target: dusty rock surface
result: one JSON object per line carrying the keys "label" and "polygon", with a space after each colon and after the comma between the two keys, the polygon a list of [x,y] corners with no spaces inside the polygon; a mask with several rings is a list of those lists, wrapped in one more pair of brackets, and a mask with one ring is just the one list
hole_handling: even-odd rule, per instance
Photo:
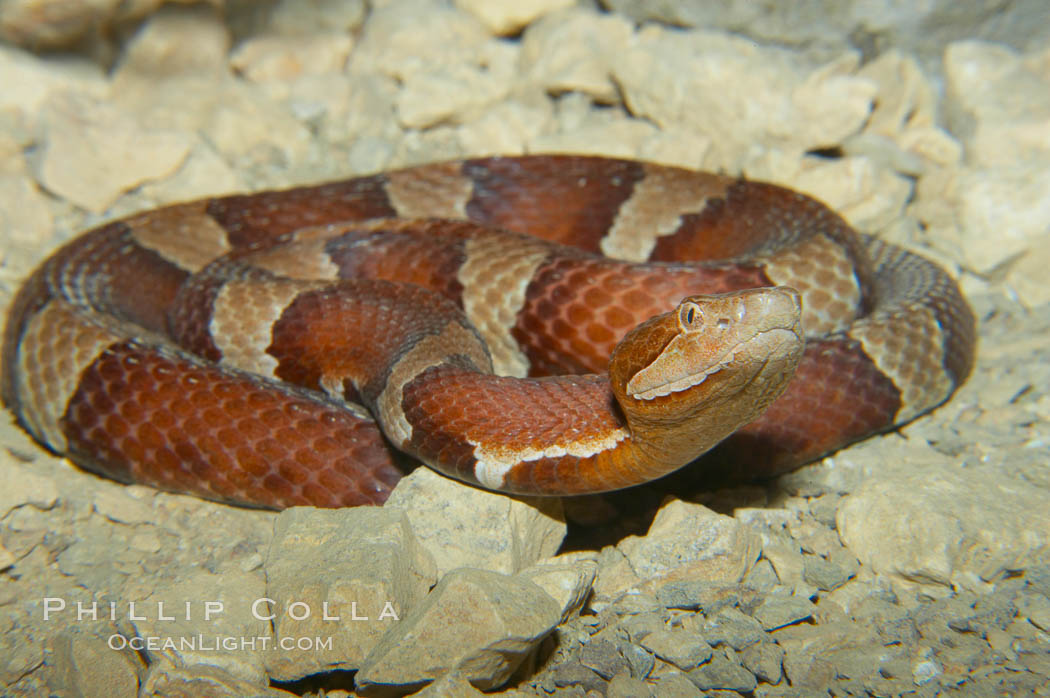
{"label": "dusty rock surface", "polygon": [[756,3],[524,2],[414,0],[180,4],[151,0],[80,3],[10,0],[0,6],[0,302],[5,308],[20,281],[57,244],[89,225],[164,203],[218,193],[288,186],[461,156],[561,151],[634,157],[776,181],[825,199],[860,229],[932,256],[957,275],[979,318],[980,346],[975,373],[949,404],[892,434],[868,440],[768,484],[672,498],[637,535],[559,553],[572,503],[520,501],[467,488],[422,470],[405,480],[385,510],[269,512],[239,509],[101,480],[43,451],[5,415],[0,426],[0,691],[7,695],[350,695],[354,691],[473,696],[477,690],[586,696],[1050,695],[1050,285],[1050,52],[1042,3],[1015,1],[972,16],[957,3],[797,3],[795,11],[756,15]]}

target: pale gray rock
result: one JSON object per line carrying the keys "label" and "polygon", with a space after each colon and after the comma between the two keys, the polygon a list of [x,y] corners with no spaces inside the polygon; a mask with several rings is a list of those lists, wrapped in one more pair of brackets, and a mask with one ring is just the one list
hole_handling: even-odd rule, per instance
{"label": "pale gray rock", "polygon": [[781,584],[785,585],[795,593],[806,594],[809,588],[804,576],[805,568],[805,557],[801,552],[797,541],[782,537],[776,540],[763,543],[762,556],[770,562]]}
{"label": "pale gray rock", "polygon": [[[596,106],[580,94],[573,93],[566,95],[559,100],[554,130],[537,135],[529,141],[529,149],[538,152],[563,152],[598,155],[604,153],[615,157],[636,158],[643,156],[672,164],[679,161],[672,158],[659,158],[646,154],[650,147],[660,148],[661,132],[651,124],[643,120],[626,118],[617,110],[604,109]],[[685,155],[690,154],[689,139],[683,139],[680,144]]]}
{"label": "pale gray rock", "polygon": [[1023,593],[1018,595],[1015,601],[1019,616],[1025,618],[1038,628],[1045,632],[1050,632],[1050,598],[1044,595],[1036,593]]}
{"label": "pale gray rock", "polygon": [[579,92],[599,102],[614,103],[618,101],[617,90],[611,79],[612,67],[618,53],[626,49],[632,32],[631,24],[617,15],[604,15],[582,8],[575,8],[569,11],[554,13],[529,26],[523,36],[520,63],[529,80],[549,93],[556,94]]}
{"label": "pale gray rock", "polygon": [[688,678],[699,688],[704,691],[719,690],[736,691],[740,693],[747,693],[754,690],[757,685],[756,677],[741,665],[735,658],[731,659],[721,653],[715,653],[708,662],[687,673]]}
{"label": "pale gray rock", "polygon": [[228,57],[230,38],[227,29],[217,16],[206,11],[163,12],[151,19],[136,36],[113,73],[113,101],[155,128],[173,131],[188,139],[203,135],[210,146],[230,162],[241,168],[265,166],[281,157],[285,166],[300,163],[307,157],[312,140],[309,129],[298,121],[286,106],[275,101],[249,83],[234,79]]}
{"label": "pale gray rock", "polygon": [[385,505],[384,509],[403,511],[408,518],[422,546],[432,554],[440,575],[460,567],[472,567],[507,573],[515,573],[555,553],[560,545],[566,529],[559,501],[555,498],[514,498],[468,486],[424,468],[419,468],[400,481]]}
{"label": "pale gray rock", "polygon": [[531,89],[525,94],[503,100],[486,108],[475,118],[457,127],[458,139],[466,149],[479,155],[492,154],[499,155],[525,153],[529,145],[549,128],[554,110],[549,100]]}
{"label": "pale gray rock", "polygon": [[551,668],[551,692],[556,688],[562,688],[569,687],[569,689],[578,691],[577,695],[582,695],[584,691],[602,693],[607,683],[594,671],[576,661],[569,661]]}
{"label": "pale gray rock", "polygon": [[291,698],[297,694],[270,687],[267,682],[250,682],[226,672],[221,668],[205,663],[191,666],[176,668],[161,664],[152,665],[141,687],[142,695],[179,697],[204,696],[211,698]]}
{"label": "pale gray rock", "polygon": [[799,152],[831,145],[860,130],[869,113],[876,86],[872,82],[855,76],[858,57],[847,55],[821,65],[788,50],[761,46],[743,38],[714,32],[670,30],[648,25],[637,32],[630,47],[619,56],[613,71],[628,107],[634,115],[649,118],[663,128],[680,127],[711,137],[713,153],[708,165],[738,170],[756,142],[767,147]]}
{"label": "pale gray rock", "polygon": [[145,668],[140,658],[130,648],[116,651],[107,645],[105,638],[91,636],[83,633],[66,631],[58,634],[51,639],[48,663],[55,668],[48,678],[49,688],[58,694],[74,696],[88,696],[104,694],[116,698],[135,698],[138,694],[140,672],[145,674]]}
{"label": "pale gray rock", "polygon": [[837,675],[843,678],[852,679],[866,678],[875,674],[883,664],[891,661],[902,654],[900,647],[894,646],[886,646],[880,642],[832,651],[825,656],[835,667]]}
{"label": "pale gray rock", "polygon": [[157,491],[145,488],[132,488],[114,485],[110,487],[103,487],[94,495],[93,504],[96,512],[114,522],[128,524],[147,524],[155,521],[158,517],[152,502]]}
{"label": "pale gray rock", "polygon": [[661,586],[657,590],[657,598],[665,607],[682,609],[699,610],[708,615],[713,615],[728,606],[734,606],[739,603],[741,596],[739,588],[732,585],[726,585],[702,581],[681,580],[671,582]]}
{"label": "pale gray rock", "polygon": [[803,578],[818,589],[824,591],[830,591],[842,586],[856,573],[857,563],[855,559],[844,555],[836,555],[829,559],[816,555],[805,556]]}
{"label": "pale gray rock", "polygon": [[784,649],[772,641],[761,641],[746,648],[741,652],[740,657],[743,666],[761,681],[770,684],[778,684],[781,680],[783,674],[782,665],[784,654]]}
{"label": "pale gray rock", "polygon": [[5,685],[11,685],[30,674],[44,663],[44,645],[41,637],[36,629],[23,627],[16,628],[14,618],[4,617],[2,621],[5,632],[0,635],[0,681]]}
{"label": "pale gray rock", "polygon": [[703,637],[714,646],[727,645],[736,650],[742,650],[762,640],[764,635],[762,626],[758,621],[735,608],[724,608],[712,617],[708,618],[699,624]]}
{"label": "pale gray rock", "polygon": [[678,500],[671,500],[663,506],[657,514],[646,536],[629,536],[617,545],[628,560],[634,573],[651,584],[660,585],[679,580],[700,580],[725,583],[739,582],[758,557],[760,544],[751,529],[733,518],[719,514],[703,506]]}
{"label": "pale gray rock", "polygon": [[208,141],[228,160],[244,167],[267,165],[279,160],[292,164],[300,163],[309,155],[312,139],[309,128],[296,119],[286,106],[273,103],[259,91],[238,82],[225,87],[222,92],[223,97],[208,114],[203,129]]}
{"label": "pale gray rock", "polygon": [[635,573],[629,560],[617,547],[607,546],[599,552],[597,574],[594,585],[594,596],[589,602],[589,607],[600,610],[613,600],[619,597],[623,590],[633,587],[641,581],[640,577]]}
{"label": "pale gray rock", "polygon": [[275,519],[274,536],[264,567],[267,579],[266,598],[273,600],[261,607],[260,614],[273,617],[273,630],[276,642],[286,637],[330,637],[331,646],[304,653],[295,649],[278,648],[265,655],[270,677],[285,681],[332,669],[357,669],[379,641],[422,600],[437,577],[432,557],[420,544],[401,510],[368,507],[330,510],[300,507],[285,510]]}
{"label": "pale gray rock", "polygon": [[[82,49],[85,44],[102,51],[101,43],[112,41],[114,34],[155,12],[164,4],[164,0],[130,0],[117,2],[113,0],[93,0],[85,2],[56,3],[45,0],[7,0],[0,4],[0,40],[33,49]],[[225,0],[218,0],[210,5],[221,6],[225,4]]]}
{"label": "pale gray rock", "polygon": [[402,0],[376,6],[369,15],[348,68],[351,73],[366,74],[379,74],[404,80],[414,73],[451,65],[476,64],[483,45],[492,40],[489,32],[477,18],[468,13],[447,4],[430,0]]}
{"label": "pale gray rock", "polygon": [[577,0],[455,0],[456,6],[474,15],[493,33],[497,35],[513,34],[548,13],[572,6]]}
{"label": "pale gray rock", "polygon": [[807,515],[803,515],[788,522],[787,530],[790,535],[798,544],[803,552],[828,557],[834,552],[841,550],[842,545],[836,532]]}
{"label": "pale gray rock", "polygon": [[0,520],[14,509],[28,504],[39,509],[48,509],[55,505],[58,499],[58,490],[53,480],[34,473],[30,469],[8,462],[0,464]]}
{"label": "pale gray rock", "polygon": [[764,6],[745,0],[717,3],[694,0],[653,2],[649,0],[603,0],[604,5],[638,20],[658,20],[675,26],[717,28],[773,44],[828,51],[852,46],[870,57],[894,46],[920,56],[926,69],[937,72],[943,45],[955,40],[978,37],[1011,45],[1019,49],[1037,50],[1046,45],[1050,32],[1045,23],[1045,6],[1038,0],[1017,0],[993,5],[963,4],[942,0],[915,5],[901,5],[890,0],[863,1],[809,0],[782,5]]}
{"label": "pale gray rock", "polygon": [[[930,198],[942,193],[944,203],[955,206],[955,217],[950,223],[959,226],[958,234],[964,241],[964,262],[972,268],[988,272],[1010,259],[1019,257],[1020,270],[1011,272],[1009,279],[1023,292],[1026,304],[1034,306],[1048,301],[1045,290],[1032,287],[1035,280],[1033,264],[1039,264],[1045,257],[1038,254],[1045,249],[1045,231],[1050,223],[1050,206],[1047,202],[1050,180],[1043,163],[1020,160],[1012,164],[982,168],[962,168],[940,178],[923,182],[923,197]],[[987,241],[990,235],[998,244]]]}
{"label": "pale gray rock", "polygon": [[603,679],[608,680],[620,672],[629,670],[629,664],[620,652],[616,644],[610,640],[597,637],[582,646],[579,651],[579,663],[592,671]]}
{"label": "pale gray rock", "polygon": [[654,681],[655,692],[661,697],[676,698],[703,698],[706,694],[701,691],[685,674],[676,671],[663,674]]}
{"label": "pale gray rock", "polygon": [[304,37],[331,32],[348,34],[359,29],[365,20],[369,8],[366,0],[316,0],[306,3],[296,0],[279,0],[271,9],[268,16],[267,29],[279,34]]}
{"label": "pale gray rock", "polygon": [[[49,98],[44,105],[41,118],[43,147],[37,169],[38,180],[44,188],[69,200],[86,209],[97,212],[104,211],[123,193],[144,182],[170,175],[179,167],[188,154],[191,141],[181,133],[156,129],[142,124],[133,116],[108,103],[81,94],[67,93]],[[101,151],[107,154],[101,161],[97,156]]]}
{"label": "pale gray rock", "polygon": [[1050,147],[1050,70],[1036,53],[1030,56],[1021,55],[1003,44],[969,40],[950,44],[944,52],[947,121],[966,147],[967,167],[937,171],[935,176],[919,181],[921,196],[912,208],[929,225],[959,239],[957,244],[940,246],[971,268],[988,271],[1010,261],[1004,278],[1029,307],[1050,302],[1050,293],[1043,282],[1043,263],[1050,246],[1044,233],[1050,223],[1050,207],[1047,203],[1050,185],[1045,166]]}
{"label": "pale gray rock", "polygon": [[229,31],[214,8],[198,5],[190,7],[168,7],[152,16],[141,26],[127,46],[121,57],[118,79],[128,79],[134,73],[139,79],[156,81],[160,79],[180,76],[216,79],[227,74],[229,70],[227,63],[231,41]]}
{"label": "pale gray rock", "polygon": [[300,37],[288,36],[262,36],[240,43],[230,57],[230,66],[252,82],[263,83],[271,81],[291,81],[306,75],[341,72],[353,45],[352,37],[343,34],[332,33],[314,36],[309,43],[304,43]]}
{"label": "pale gray rock", "polygon": [[620,673],[613,677],[606,688],[606,698],[648,698],[653,695],[652,691],[648,684],[641,680],[633,677],[626,673]]}
{"label": "pale gray rock", "polygon": [[630,668],[630,673],[632,677],[640,679],[645,679],[651,674],[655,666],[655,659],[654,655],[638,645],[630,643],[625,643],[620,647],[621,653],[628,664]]}
{"label": "pale gray rock", "polygon": [[395,103],[400,124],[405,128],[422,129],[448,122],[468,118],[490,105],[497,103],[509,94],[510,86],[509,75],[515,51],[511,46],[498,50],[494,44],[491,51],[502,54],[486,66],[463,64],[416,71],[406,78]]}
{"label": "pale gray rock", "polygon": [[597,570],[597,563],[593,555],[568,553],[541,561],[518,573],[517,577],[535,584],[559,603],[561,610],[559,625],[564,623],[572,616],[579,612],[591,590]]}
{"label": "pale gray rock", "polygon": [[412,695],[418,698],[482,698],[485,694],[476,688],[463,676],[456,672],[452,672],[444,675]]}
{"label": "pale gray rock", "polygon": [[995,579],[1005,570],[1022,569],[1050,544],[1050,510],[1045,505],[1045,495],[1029,485],[1000,474],[994,475],[952,468],[926,469],[920,473],[895,475],[869,481],[856,492],[844,498],[838,512],[837,525],[841,538],[865,565],[907,587],[940,591],[957,580],[966,584],[966,574],[985,580]]}
{"label": "pale gray rock", "polygon": [[960,41],[947,46],[944,56],[947,117],[953,131],[962,137],[970,164],[985,166],[1013,165],[1025,161],[1042,164],[1050,151],[1047,135],[1050,131],[1050,68],[1036,60],[1032,60],[1002,44],[982,41]]}
{"label": "pale gray rock", "polygon": [[174,175],[162,181],[146,183],[140,189],[144,196],[160,203],[174,203],[244,190],[246,185],[240,174],[232,168],[222,156],[209,144],[198,141],[192,149],[187,159]]}
{"label": "pale gray rock", "polygon": [[787,649],[783,661],[783,673],[791,685],[813,692],[822,690],[834,680],[836,674],[834,666],[828,661],[821,657],[802,652]]}
{"label": "pale gray rock", "polygon": [[769,591],[781,583],[775,570],[767,559],[760,559],[747,574],[742,581],[743,584],[753,589],[760,591]]}
{"label": "pale gray rock", "polygon": [[7,148],[3,147],[4,136],[0,133],[0,159],[9,162],[18,161],[18,173],[0,174],[0,210],[4,210],[4,215],[0,217],[0,236],[16,245],[27,245],[39,237],[49,235],[52,231],[54,220],[48,206],[47,199],[29,173],[27,166],[22,163],[21,148],[14,146]]}
{"label": "pale gray rock", "polygon": [[663,629],[648,635],[641,640],[641,646],[652,652],[658,657],[674,665],[684,671],[688,671],[711,659],[713,651],[710,645],[699,635],[683,629]]}
{"label": "pale gray rock", "polygon": [[794,596],[786,596],[770,595],[752,611],[752,615],[762,626],[766,630],[774,630],[797,623],[812,617],[816,612],[816,607],[812,602],[805,598]]}
{"label": "pale gray rock", "polygon": [[663,605],[655,595],[644,591],[630,590],[622,595],[608,610],[614,614],[622,616],[627,615],[652,614],[656,617],[666,620],[667,614]]}
{"label": "pale gray rock", "polygon": [[406,690],[423,685],[454,669],[478,689],[487,690],[502,685],[536,644],[552,630],[560,617],[559,604],[539,588],[529,582],[486,570],[462,568],[445,575],[431,593],[383,637],[363,663],[356,677],[357,685],[361,690],[378,690],[388,687]]}
{"label": "pale gray rock", "polygon": [[792,686],[824,689],[835,676],[835,667],[826,657],[832,652],[869,645],[877,641],[878,636],[871,624],[854,622],[848,620],[817,625],[802,623],[784,627],[771,633],[777,644],[784,649],[783,669]]}
{"label": "pale gray rock", "polygon": [[628,614],[616,624],[617,629],[625,634],[627,638],[633,642],[639,642],[645,637],[652,633],[662,630],[666,628],[665,620],[655,613]]}
{"label": "pale gray rock", "polygon": [[6,548],[0,545],[0,571],[6,570],[13,566],[17,560],[16,555]]}
{"label": "pale gray rock", "polygon": [[0,92],[0,112],[19,115],[19,119],[10,124],[20,130],[35,125],[38,111],[49,96],[56,93],[74,90],[98,97],[104,95],[107,88],[103,72],[99,66],[86,59],[67,57],[39,57],[6,45],[0,45],[0,83],[6,88]]}
{"label": "pale gray rock", "polygon": [[[161,642],[154,647],[147,644],[143,654],[153,668],[189,669],[200,664],[209,665],[237,680],[254,684],[267,685],[265,642],[272,641],[270,622],[253,613],[253,606],[258,599],[265,597],[265,583],[262,575],[231,570],[218,574],[199,569],[176,580],[160,585],[132,608],[128,605],[121,609],[139,637],[158,638]],[[234,647],[223,644],[222,637],[255,639],[254,646],[241,648],[239,640]],[[179,641],[187,637],[194,642],[188,645]]]}

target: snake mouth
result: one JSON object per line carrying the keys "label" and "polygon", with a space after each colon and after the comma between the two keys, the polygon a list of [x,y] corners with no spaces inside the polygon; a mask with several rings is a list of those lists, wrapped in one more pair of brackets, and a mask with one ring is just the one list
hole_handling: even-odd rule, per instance
{"label": "snake mouth", "polygon": [[727,369],[735,369],[739,372],[757,372],[774,358],[791,354],[800,343],[800,337],[794,329],[777,328],[761,332],[748,339],[735,345],[705,367],[688,374],[648,386],[644,390],[636,386],[648,376],[643,376],[653,365],[639,372],[628,384],[628,394],[635,399],[647,401],[685,391],[702,384],[711,376]]}

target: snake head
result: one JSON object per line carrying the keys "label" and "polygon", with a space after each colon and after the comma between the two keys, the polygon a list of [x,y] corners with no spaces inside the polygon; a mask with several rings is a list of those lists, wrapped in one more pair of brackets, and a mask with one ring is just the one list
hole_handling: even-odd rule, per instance
{"label": "snake head", "polygon": [[801,300],[798,291],[783,286],[687,297],[671,312],[653,318],[629,332],[614,350],[609,369],[612,389],[633,430],[649,431],[651,440],[662,441],[657,432],[667,431],[686,450],[701,449],[692,458],[756,417],[786,388],[803,353],[804,337],[801,325]]}

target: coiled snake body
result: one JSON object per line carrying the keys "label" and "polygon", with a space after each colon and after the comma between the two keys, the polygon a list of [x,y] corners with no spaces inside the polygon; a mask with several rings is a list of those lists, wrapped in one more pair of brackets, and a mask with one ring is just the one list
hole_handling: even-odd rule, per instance
{"label": "coiled snake body", "polygon": [[4,338],[3,398],[34,437],[89,469],[122,480],[260,506],[380,504],[402,473],[391,446],[455,477],[504,491],[556,495],[612,490],[658,478],[715,447],[722,461],[757,478],[776,474],[877,431],[906,421],[944,401],[970,372],[975,344],[974,317],[952,280],[937,265],[890,245],[859,236],[822,204],[781,187],[637,162],[573,156],[525,156],[436,164],[312,187],[210,199],[161,208],[101,226],[62,247],[27,280],[12,306]]}

